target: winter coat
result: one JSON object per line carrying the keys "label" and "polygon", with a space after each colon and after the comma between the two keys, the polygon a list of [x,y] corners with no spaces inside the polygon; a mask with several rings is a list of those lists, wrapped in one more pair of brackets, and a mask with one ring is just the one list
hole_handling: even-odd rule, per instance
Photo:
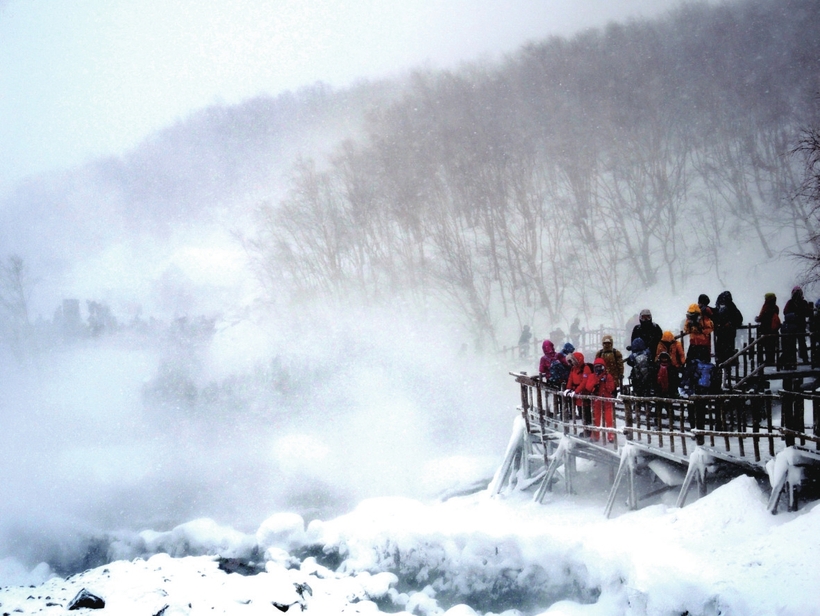
{"label": "winter coat", "polygon": [[557,353],[549,368],[549,376],[547,382],[547,386],[554,389],[563,389],[569,375],[570,367],[563,353]]}
{"label": "winter coat", "polygon": [[598,350],[594,359],[603,359],[608,374],[610,374],[618,383],[622,380],[624,372],[624,360],[621,353],[618,349],[612,348],[608,350],[604,349]]}
{"label": "winter coat", "polygon": [[680,368],[685,364],[685,355],[683,347],[680,341],[676,340],[671,331],[664,332],[661,340],[657,346],[655,357],[658,358],[662,352],[668,353],[670,357],[670,362],[673,367]]}
{"label": "winter coat", "polygon": [[[605,371],[603,375],[599,375],[592,369],[587,376],[582,386],[582,394],[604,397],[612,397],[617,384],[612,375]],[[606,367],[605,361],[601,358],[596,358],[594,364],[603,365]]]}
{"label": "winter coat", "polygon": [[546,379],[550,378],[550,368],[557,355],[554,348],[554,344],[549,340],[543,340],[542,347],[543,354],[540,359],[539,366],[539,373],[543,375]]}
{"label": "winter coat", "polygon": [[635,340],[639,338],[643,341],[649,351],[650,359],[655,360],[654,353],[656,348],[662,337],[662,330],[659,325],[651,321],[642,321],[632,329],[631,341],[634,345]]}
{"label": "winter coat", "polygon": [[570,370],[566,385],[566,389],[570,389],[576,393],[583,393],[582,388],[584,384],[584,379],[591,371],[588,365],[584,363],[584,355],[578,351],[572,354],[575,361]]}
{"label": "winter coat", "polygon": [[711,334],[714,328],[712,321],[705,315],[701,313],[700,317],[697,321],[693,321],[687,318],[684,328],[684,332],[689,336],[689,342],[690,346],[708,347],[711,351]]}
{"label": "winter coat", "polygon": [[766,298],[759,314],[755,320],[759,323],[758,332],[761,335],[775,333],[779,331],[781,324],[779,313],[779,308],[776,304],[776,297],[772,295]]}
{"label": "winter coat", "polygon": [[714,329],[716,335],[729,335],[734,336],[737,329],[743,325],[743,318],[742,314],[733,301],[730,291],[724,291],[718,296],[712,318]]}
{"label": "winter coat", "polygon": [[642,339],[637,338],[633,341],[632,348],[632,352],[626,361],[632,368],[630,375],[633,395],[642,396],[650,396],[653,389],[655,369],[651,356]]}
{"label": "winter coat", "polygon": [[806,325],[808,320],[812,314],[812,305],[804,299],[802,290],[798,289],[792,291],[792,296],[786,303],[783,309],[783,333],[797,333],[806,331]]}

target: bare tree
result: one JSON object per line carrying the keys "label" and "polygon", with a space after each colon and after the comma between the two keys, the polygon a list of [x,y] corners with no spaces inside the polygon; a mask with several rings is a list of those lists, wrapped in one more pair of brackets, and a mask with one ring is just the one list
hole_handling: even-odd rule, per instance
{"label": "bare tree", "polygon": [[[820,225],[820,126],[814,125],[803,130],[798,145],[791,151],[802,158],[804,166],[804,177],[799,190],[795,198],[801,200],[806,203],[809,211],[809,217],[814,223],[810,228],[817,229]],[[820,282],[820,233],[814,231],[809,233],[807,238],[809,250],[797,255],[807,263],[804,279],[805,283],[810,284]]]}
{"label": "bare tree", "polygon": [[3,316],[3,335],[17,357],[22,357],[29,349],[32,338],[32,327],[30,322],[29,307],[34,283],[22,258],[18,255],[10,255],[6,260],[0,263],[0,306]]}

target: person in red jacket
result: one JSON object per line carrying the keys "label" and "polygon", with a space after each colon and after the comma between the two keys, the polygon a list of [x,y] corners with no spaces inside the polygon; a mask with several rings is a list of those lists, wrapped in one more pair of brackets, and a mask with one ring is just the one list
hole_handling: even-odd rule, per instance
{"label": "person in red jacket", "polygon": [[585,377],[591,372],[589,366],[585,363],[585,359],[583,354],[577,351],[566,357],[571,367],[566,386],[567,393],[574,393],[583,394],[582,389]]}
{"label": "person in red jacket", "polygon": [[[578,394],[585,395],[584,387],[586,379],[591,372],[589,365],[585,363],[583,354],[579,352],[575,352],[566,357],[571,367],[566,385],[565,394],[570,395]],[[578,399],[574,403],[581,409],[584,425],[590,425],[592,420],[589,401]]]}
{"label": "person in red jacket", "polygon": [[[593,364],[593,368],[584,381],[583,389],[585,394],[595,396],[599,398],[612,398],[616,385],[614,378],[607,373],[605,361],[601,358],[596,358]],[[592,419],[595,426],[614,428],[614,407],[612,402],[597,399],[592,402]],[[591,430],[591,439],[596,441],[600,440],[600,432],[596,430]],[[614,442],[616,435],[612,432],[607,432],[607,442]]]}

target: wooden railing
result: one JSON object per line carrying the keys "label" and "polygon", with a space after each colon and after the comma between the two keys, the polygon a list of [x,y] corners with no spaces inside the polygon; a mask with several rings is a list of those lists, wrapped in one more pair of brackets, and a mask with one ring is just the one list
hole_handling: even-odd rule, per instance
{"label": "wooden railing", "polygon": [[[694,446],[704,446],[722,457],[746,463],[759,463],[774,456],[778,450],[798,442],[802,444],[810,443],[820,451],[820,395],[783,391],[778,394],[740,393],[694,396],[682,399],[622,395],[617,398],[600,398],[593,396],[570,396],[548,388],[541,379],[522,373],[510,373],[521,386],[521,409],[530,434],[546,439],[553,435],[566,435],[589,441],[598,448],[615,451],[626,441],[655,449],[664,455],[684,462]],[[596,404],[612,405],[614,412],[614,427],[608,428],[592,424],[592,407]],[[807,400],[811,401],[813,413],[811,426],[805,425],[803,408]],[[608,442],[607,434],[620,435],[612,442]],[[599,440],[590,440],[597,434]]]}

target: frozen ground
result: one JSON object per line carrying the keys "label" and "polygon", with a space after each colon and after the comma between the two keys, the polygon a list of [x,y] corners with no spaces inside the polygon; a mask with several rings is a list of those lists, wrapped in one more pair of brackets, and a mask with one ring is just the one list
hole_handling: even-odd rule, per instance
{"label": "frozen ground", "polygon": [[[107,547],[111,563],[62,580],[43,564],[30,571],[9,558],[0,563],[0,613],[60,614],[83,587],[106,601],[102,614],[276,614],[288,609],[313,614],[395,613],[468,615],[473,614],[625,615],[722,615],[820,614],[817,591],[820,586],[820,506],[811,503],[796,513],[768,514],[765,493],[754,479],[741,476],[682,509],[659,503],[606,520],[600,503],[553,493],[544,505],[532,504],[530,492],[491,498],[486,491],[431,504],[404,498],[365,499],[350,513],[330,520],[305,523],[297,514],[277,514],[262,523],[256,534],[244,534],[207,520],[196,520],[166,532],[148,531],[115,539]],[[229,572],[246,565],[259,567],[244,574]]]}

